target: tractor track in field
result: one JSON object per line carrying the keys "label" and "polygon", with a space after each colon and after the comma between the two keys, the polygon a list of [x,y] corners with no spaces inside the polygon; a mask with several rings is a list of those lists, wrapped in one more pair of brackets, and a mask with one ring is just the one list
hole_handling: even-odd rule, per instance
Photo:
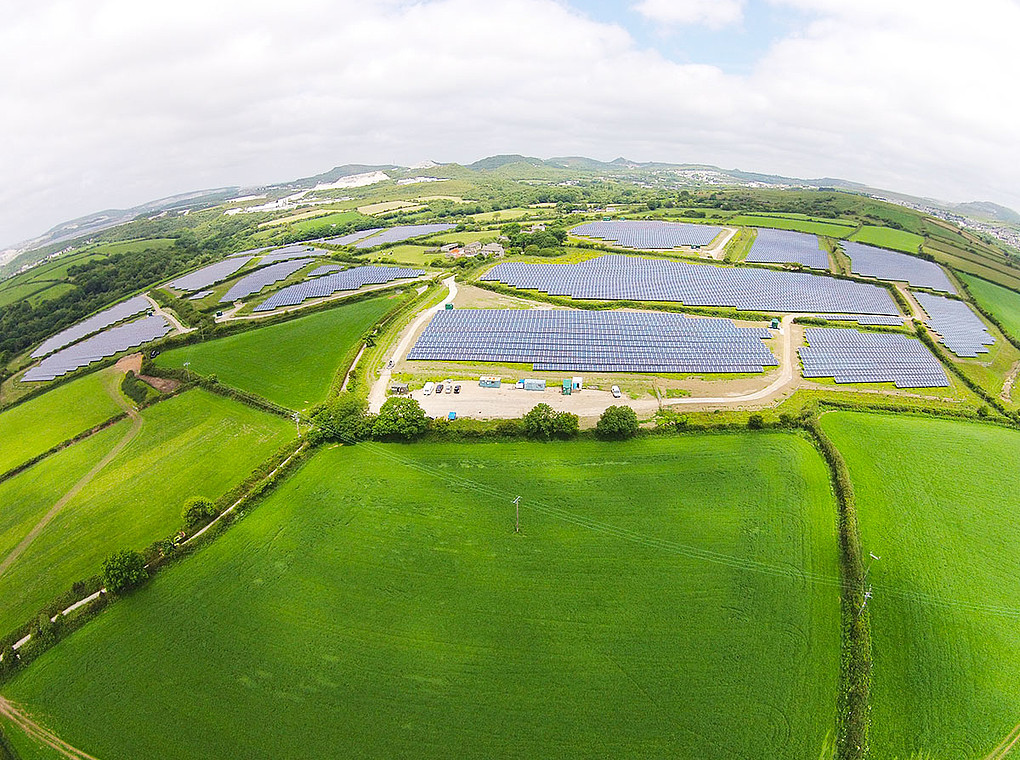
{"label": "tractor track in field", "polygon": [[98,760],[98,759],[66,742],[54,733],[34,720],[17,705],[0,696],[0,715],[6,718],[14,725],[35,741],[46,745],[68,760]]}
{"label": "tractor track in field", "polygon": [[1017,724],[997,746],[987,755],[982,760],[1002,760],[1007,757],[1020,741],[1020,724]]}
{"label": "tractor track in field", "polygon": [[143,419],[136,409],[125,404],[117,395],[116,389],[110,389],[111,394],[132,420],[131,427],[106,455],[97,463],[58,500],[15,547],[0,562],[0,577],[4,574],[47,526],[62,511],[69,501],[76,497],[138,434],[143,424]]}

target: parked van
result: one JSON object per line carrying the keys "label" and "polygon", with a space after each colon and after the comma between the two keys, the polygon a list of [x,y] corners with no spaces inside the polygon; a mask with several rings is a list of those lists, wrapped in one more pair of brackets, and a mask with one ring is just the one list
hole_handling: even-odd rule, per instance
{"label": "parked van", "polygon": [[425,383],[423,387],[423,396],[430,396],[433,392],[435,388],[435,383],[430,381]]}

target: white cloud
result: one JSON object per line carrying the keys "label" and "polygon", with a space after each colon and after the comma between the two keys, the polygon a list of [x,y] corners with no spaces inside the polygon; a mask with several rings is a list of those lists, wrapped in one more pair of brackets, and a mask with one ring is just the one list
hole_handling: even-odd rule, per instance
{"label": "white cloud", "polygon": [[738,23],[742,20],[745,0],[642,0],[633,7],[636,11],[651,21],[667,25],[704,25],[713,29],[717,29]]}
{"label": "white cloud", "polygon": [[426,159],[466,161],[501,152],[699,162],[800,176],[839,176],[907,192],[961,200],[980,198],[1020,206],[1015,167],[1020,165],[1015,84],[1020,75],[1014,40],[1020,32],[1020,7],[1008,0],[972,0],[962,10],[955,3],[811,0],[773,0],[809,12],[815,20],[771,49],[747,76],[728,75],[712,65],[678,64],[639,46],[622,27],[591,21],[554,0],[434,0],[430,2],[297,0],[284,4],[267,0],[182,0],[162,6],[123,0],[51,1],[21,5],[0,23],[0,168],[0,241],[13,242],[73,216],[202,187],[277,181],[320,172],[340,163],[413,163]]}

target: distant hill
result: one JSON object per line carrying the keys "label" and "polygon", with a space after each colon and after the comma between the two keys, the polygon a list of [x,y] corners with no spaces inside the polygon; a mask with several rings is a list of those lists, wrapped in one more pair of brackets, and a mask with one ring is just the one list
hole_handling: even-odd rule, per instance
{"label": "distant hill", "polygon": [[976,201],[972,202],[951,205],[950,207],[954,212],[964,216],[968,216],[978,219],[1003,222],[1020,225],[1020,213],[1011,209],[989,201]]}

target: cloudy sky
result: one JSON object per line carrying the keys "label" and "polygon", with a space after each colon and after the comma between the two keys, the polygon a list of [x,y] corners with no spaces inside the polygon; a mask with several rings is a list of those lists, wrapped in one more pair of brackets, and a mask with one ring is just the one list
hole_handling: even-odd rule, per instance
{"label": "cloudy sky", "polygon": [[725,167],[806,177],[833,176],[947,200],[992,200],[1020,209],[1020,0],[330,0],[176,0],[172,3],[129,0],[39,0],[5,4],[0,16],[0,248],[75,216],[205,187],[267,183],[313,174],[343,163],[414,163],[427,159],[465,163],[496,153],[713,163]]}

